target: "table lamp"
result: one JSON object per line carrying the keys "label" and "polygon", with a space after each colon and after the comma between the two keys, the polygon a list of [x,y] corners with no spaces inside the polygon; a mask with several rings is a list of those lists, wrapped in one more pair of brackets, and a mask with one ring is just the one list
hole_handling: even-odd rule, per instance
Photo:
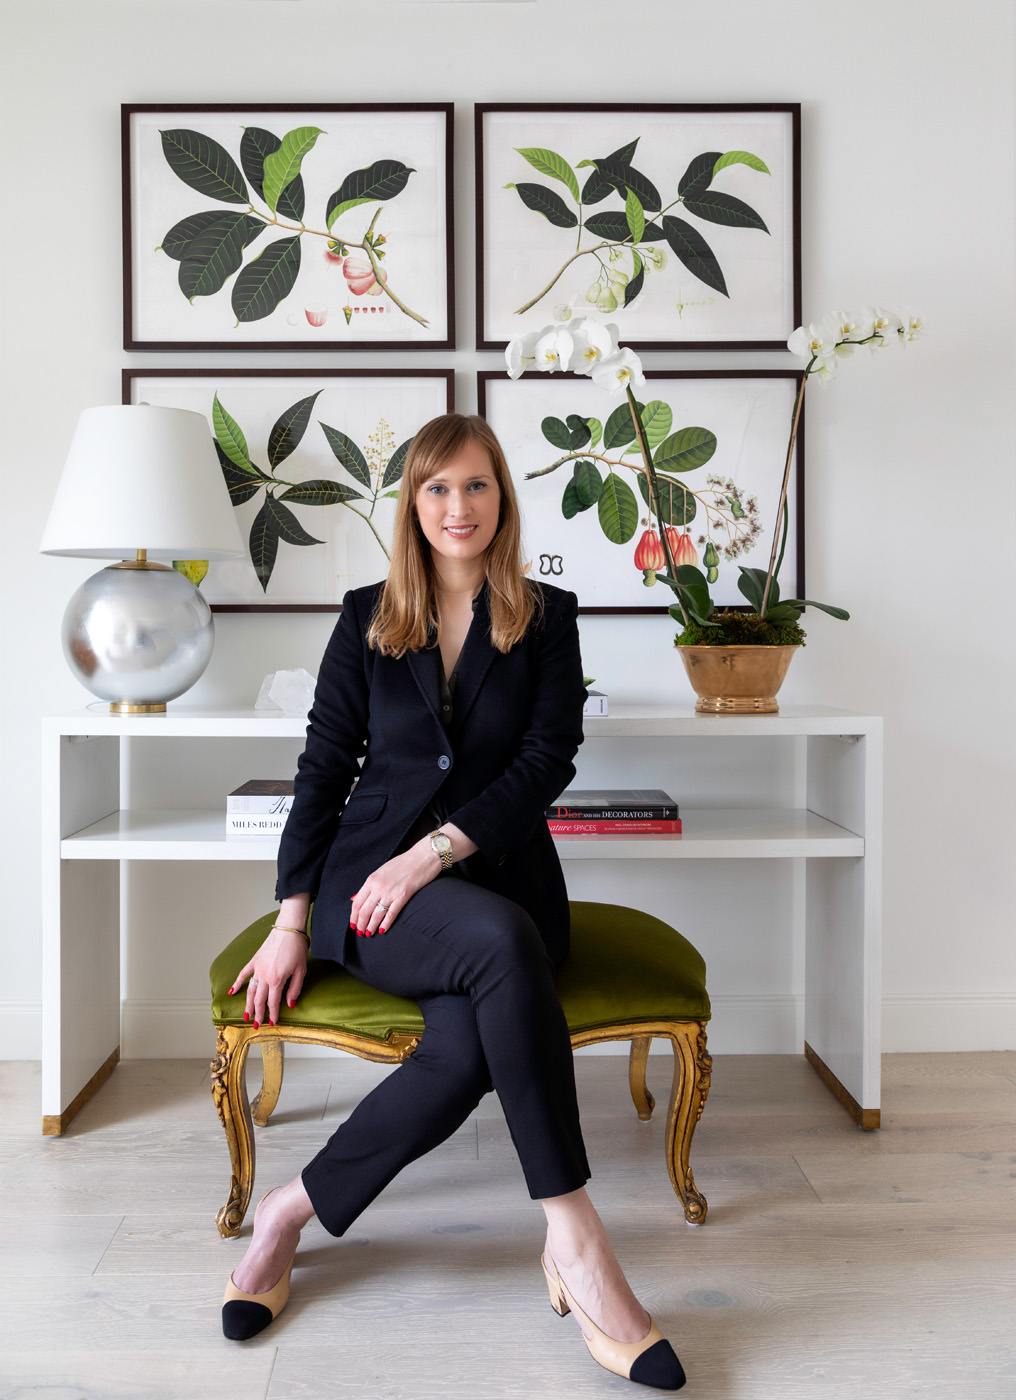
{"label": "table lamp", "polygon": [[135,405],[93,407],[81,413],[39,550],[44,554],[119,560],[90,577],[70,599],[62,624],[62,644],[70,669],[91,692],[110,703],[110,713],[165,713],[166,704],[194,684],[208,665],[213,645],[213,621],[208,602],[186,577],[162,561],[215,560],[244,556],[244,549],[206,419],[199,413],[176,408]]}

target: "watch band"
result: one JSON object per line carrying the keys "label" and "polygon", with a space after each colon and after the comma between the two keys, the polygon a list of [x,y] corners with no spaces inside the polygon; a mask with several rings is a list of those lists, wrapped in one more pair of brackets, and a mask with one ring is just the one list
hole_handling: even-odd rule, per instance
{"label": "watch band", "polygon": [[449,870],[453,864],[451,838],[446,834],[436,829],[428,834],[432,849],[441,861],[443,871]]}

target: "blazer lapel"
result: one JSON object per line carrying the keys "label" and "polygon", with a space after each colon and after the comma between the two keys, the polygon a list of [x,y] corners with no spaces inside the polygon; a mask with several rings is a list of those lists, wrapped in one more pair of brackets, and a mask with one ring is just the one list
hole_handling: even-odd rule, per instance
{"label": "blazer lapel", "polygon": [[466,718],[479,692],[497,653],[490,639],[490,617],[488,595],[488,585],[485,583],[476,601],[473,619],[464,643],[459,661],[453,711],[452,732],[457,731]]}
{"label": "blazer lapel", "polygon": [[407,662],[427,706],[437,723],[441,725],[441,717],[439,712],[440,694],[440,651],[435,645],[420,651],[411,651],[406,654]]}

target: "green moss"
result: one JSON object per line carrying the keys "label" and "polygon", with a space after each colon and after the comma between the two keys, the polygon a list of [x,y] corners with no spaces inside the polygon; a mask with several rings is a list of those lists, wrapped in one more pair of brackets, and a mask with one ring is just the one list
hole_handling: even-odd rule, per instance
{"label": "green moss", "polygon": [[806,634],[797,623],[774,624],[754,614],[721,610],[714,614],[714,620],[720,624],[717,628],[706,628],[692,622],[677,636],[675,644],[679,646],[710,645],[714,646],[751,645],[779,646],[786,645],[804,645]]}

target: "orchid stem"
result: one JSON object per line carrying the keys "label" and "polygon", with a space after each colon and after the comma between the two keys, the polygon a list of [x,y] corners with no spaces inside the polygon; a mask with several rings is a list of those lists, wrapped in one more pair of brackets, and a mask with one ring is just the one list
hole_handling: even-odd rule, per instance
{"label": "orchid stem", "polygon": [[[626,385],[625,390],[630,411],[646,470],[649,485],[660,530],[660,538],[665,558],[668,578],[676,581],[676,570],[662,513],[657,480],[642,422],[630,385]],[[685,626],[689,625],[690,619],[680,594],[675,588],[675,593]]]}
{"label": "orchid stem", "polygon": [[[793,412],[791,429],[782,483],[777,519],[784,521],[782,534],[785,542],[788,521],[787,500],[790,473],[808,375],[814,361],[814,356],[800,378]],[[780,532],[775,531],[760,612],[761,617],[765,617],[773,579],[777,574],[783,555],[783,550],[780,545]]]}

